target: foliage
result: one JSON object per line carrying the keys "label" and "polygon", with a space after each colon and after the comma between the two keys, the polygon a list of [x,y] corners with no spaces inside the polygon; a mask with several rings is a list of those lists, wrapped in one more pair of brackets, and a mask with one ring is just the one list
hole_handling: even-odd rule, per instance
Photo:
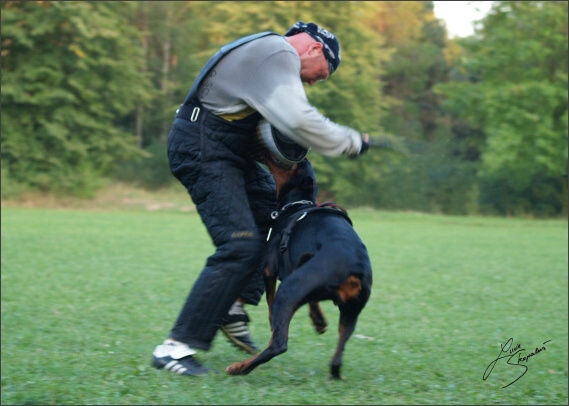
{"label": "foliage", "polygon": [[[153,369],[150,365],[150,352],[166,337],[193,282],[213,247],[197,212],[128,210],[91,211],[2,208],[2,369],[1,404],[114,404],[264,404],[567,404],[567,235],[567,221],[440,216],[411,213],[387,213],[365,210],[349,211],[355,227],[368,248],[375,273],[371,298],[360,316],[355,333],[346,346],[343,371],[346,380],[334,381],[328,378],[328,365],[337,341],[338,310],[330,301],[322,304],[329,323],[328,331],[320,336],[313,331],[305,306],[292,319],[288,351],[244,377],[229,377],[222,371],[228,364],[248,357],[231,346],[220,333],[215,339],[211,351],[197,353],[198,359],[221,372],[196,379]],[[545,351],[530,359],[526,375],[507,389],[501,388],[516,378],[516,368],[500,362],[485,382],[482,374],[511,336],[527,350],[552,338]],[[249,306],[251,333],[261,347],[270,341],[265,298],[257,307]]]}
{"label": "foliage", "polygon": [[433,140],[440,114],[439,107],[440,101],[433,91],[434,84],[445,81],[448,73],[448,67],[445,57],[445,50],[447,46],[446,33],[443,24],[434,17],[432,2],[383,2],[377,16],[378,29],[385,35],[388,44],[394,48],[393,58],[385,64],[385,91],[388,96],[396,100],[390,110],[385,123],[388,132],[415,139]]}
{"label": "foliage", "polygon": [[[567,172],[567,16],[567,2],[496,2],[475,37],[466,39],[461,43],[465,53],[456,67],[455,80],[446,84],[438,84],[438,91],[446,97],[445,108],[465,121],[470,127],[482,130],[485,135],[484,143],[479,144],[482,152],[480,178],[488,190],[482,193],[492,197],[491,208],[503,214],[516,214],[534,211],[536,204],[550,206],[543,214],[559,213],[562,205],[563,182],[562,175]],[[541,185],[545,183],[552,192],[544,193]]]}
{"label": "foliage", "polygon": [[135,186],[139,186],[151,190],[156,190],[171,184],[178,184],[178,180],[173,177],[168,164],[166,154],[166,145],[159,140],[155,140],[149,145],[144,148],[145,155],[138,158],[130,160],[118,166],[114,174],[114,178],[120,181],[128,183]]}
{"label": "foliage", "polygon": [[4,166],[4,164],[2,161],[2,167],[0,173],[1,178],[0,182],[1,186],[1,194],[2,200],[6,199],[10,199],[17,198],[29,191],[29,187],[22,183],[16,181],[10,176],[8,168]]}
{"label": "foliage", "polygon": [[174,1],[140,1],[132,8],[133,12],[128,14],[130,23],[140,31],[142,49],[144,60],[143,65],[152,82],[155,96],[147,106],[139,106],[136,114],[131,114],[124,122],[132,128],[134,120],[139,122],[138,135],[140,148],[144,148],[156,141],[165,142],[176,110],[188,91],[194,78],[198,73],[204,60],[197,55],[203,46],[201,33],[207,21],[200,17],[199,3]]}
{"label": "foliage", "polygon": [[106,174],[119,161],[139,154],[131,133],[116,126],[120,118],[128,114],[140,100],[144,100],[149,86],[144,72],[139,69],[140,53],[136,31],[120,15],[128,10],[131,3],[89,2],[2,2],[2,103],[3,107],[2,134],[2,164],[14,181],[45,191],[90,195],[97,188],[99,176]]}
{"label": "foliage", "polygon": [[[434,16],[432,2],[376,2],[369,25],[383,37],[389,56],[381,62],[382,73],[383,109],[381,119],[382,129],[369,130],[373,138],[377,138],[378,133],[394,134],[425,145],[406,158],[385,152],[373,150],[363,158],[363,163],[342,162],[341,170],[329,171],[328,177],[331,181],[329,188],[338,198],[351,204],[403,210],[407,209],[451,213],[465,213],[468,206],[464,203],[470,194],[462,191],[472,189],[471,169],[464,171],[463,167],[471,168],[472,164],[456,158],[462,142],[452,133],[452,124],[442,115],[441,98],[434,93],[434,84],[447,80],[449,69],[446,50],[449,45],[444,27]],[[339,174],[348,174],[342,179],[338,179]],[[327,160],[326,166],[333,164]]]}
{"label": "foliage", "polygon": [[104,177],[112,177],[155,188],[171,183],[159,147],[165,143],[175,111],[208,58],[223,44],[244,35],[265,30],[283,33],[297,21],[315,21],[336,34],[340,39],[343,58],[341,68],[325,83],[306,88],[310,102],[330,119],[374,136],[397,137],[422,146],[406,158],[374,149],[361,159],[329,158],[311,153],[322,194],[343,204],[448,213],[556,216],[567,211],[567,107],[567,2],[495,2],[490,14],[479,22],[477,34],[469,38],[449,40],[443,22],[434,17],[432,1],[390,2],[284,2],[172,1],[116,2],[2,1],[2,147],[3,197],[36,190],[64,195],[92,196]]}

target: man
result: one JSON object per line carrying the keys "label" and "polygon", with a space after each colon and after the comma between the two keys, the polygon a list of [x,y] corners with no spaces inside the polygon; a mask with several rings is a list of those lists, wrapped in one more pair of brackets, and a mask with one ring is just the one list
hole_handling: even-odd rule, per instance
{"label": "man", "polygon": [[367,138],[355,130],[332,122],[310,105],[304,92],[303,82],[309,85],[325,80],[338,68],[341,56],[339,43],[334,35],[313,23],[298,22],[283,36],[270,32],[260,33],[237,40],[221,48],[208,62],[196,80],[178,112],[169,134],[168,153],[171,171],[187,189],[216,247],[189,294],[168,339],[153,351],[153,367],[185,375],[202,375],[209,370],[193,357],[197,349],[208,351],[219,327],[238,346],[252,353],[258,351],[247,330],[248,317],[243,308],[244,303],[257,305],[264,291],[260,266],[272,212],[277,204],[273,177],[250,155],[257,141],[256,130],[262,117],[294,142],[328,156],[348,155],[356,157],[368,148]]}

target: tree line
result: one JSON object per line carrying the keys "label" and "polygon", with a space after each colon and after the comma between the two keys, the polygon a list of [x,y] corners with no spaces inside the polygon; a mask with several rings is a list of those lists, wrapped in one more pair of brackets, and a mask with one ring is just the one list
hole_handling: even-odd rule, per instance
{"label": "tree line", "polygon": [[326,83],[307,88],[308,97],[321,112],[333,120],[358,129],[399,148],[372,150],[361,159],[327,158],[311,152],[322,196],[352,206],[457,214],[556,216],[567,212],[567,35],[568,3],[543,1],[496,1],[470,38],[449,39],[443,22],[434,16],[432,1],[370,2],[344,2],[112,1],[2,1],[1,6],[2,107],[1,134],[2,196],[14,196],[31,191],[91,197],[106,179],[121,180],[156,189],[175,182],[168,169],[165,143],[174,114],[206,60],[223,44],[241,36],[265,30],[283,33],[297,21],[314,21],[338,35],[342,48],[342,66]]}

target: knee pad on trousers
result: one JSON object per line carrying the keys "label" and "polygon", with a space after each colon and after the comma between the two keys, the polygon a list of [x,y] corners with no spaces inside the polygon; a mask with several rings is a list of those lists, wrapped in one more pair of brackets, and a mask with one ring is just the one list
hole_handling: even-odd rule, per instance
{"label": "knee pad on trousers", "polygon": [[237,268],[242,268],[241,272],[248,273],[253,272],[253,268],[258,267],[258,264],[262,259],[264,248],[264,242],[261,236],[257,233],[253,233],[252,237],[245,237],[239,236],[235,238],[231,238],[225,243],[219,246],[214,254],[207,259],[207,266],[225,266],[228,262],[238,264]]}

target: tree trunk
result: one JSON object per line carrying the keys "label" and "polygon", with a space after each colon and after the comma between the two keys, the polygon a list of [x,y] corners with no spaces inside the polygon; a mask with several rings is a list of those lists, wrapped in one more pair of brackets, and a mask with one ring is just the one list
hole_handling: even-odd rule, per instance
{"label": "tree trunk", "polygon": [[[145,66],[147,61],[148,53],[148,22],[145,2],[139,2],[139,8],[140,14],[139,27],[143,33],[141,41],[142,41],[142,46]],[[144,108],[143,103],[139,101],[136,111],[135,129],[136,133],[137,145],[139,148],[143,148],[143,120]],[[146,72],[146,65],[144,69]]]}
{"label": "tree trunk", "polygon": [[[165,112],[168,105],[169,107],[168,88],[168,82],[170,69],[171,57],[171,34],[168,28],[162,47],[163,60],[162,71],[161,90],[163,97],[164,103],[163,105],[164,107]],[[162,140],[165,140],[170,122],[164,117],[161,124],[161,129],[160,136]],[[172,18],[172,11],[168,9],[166,21],[165,27],[170,27]]]}

